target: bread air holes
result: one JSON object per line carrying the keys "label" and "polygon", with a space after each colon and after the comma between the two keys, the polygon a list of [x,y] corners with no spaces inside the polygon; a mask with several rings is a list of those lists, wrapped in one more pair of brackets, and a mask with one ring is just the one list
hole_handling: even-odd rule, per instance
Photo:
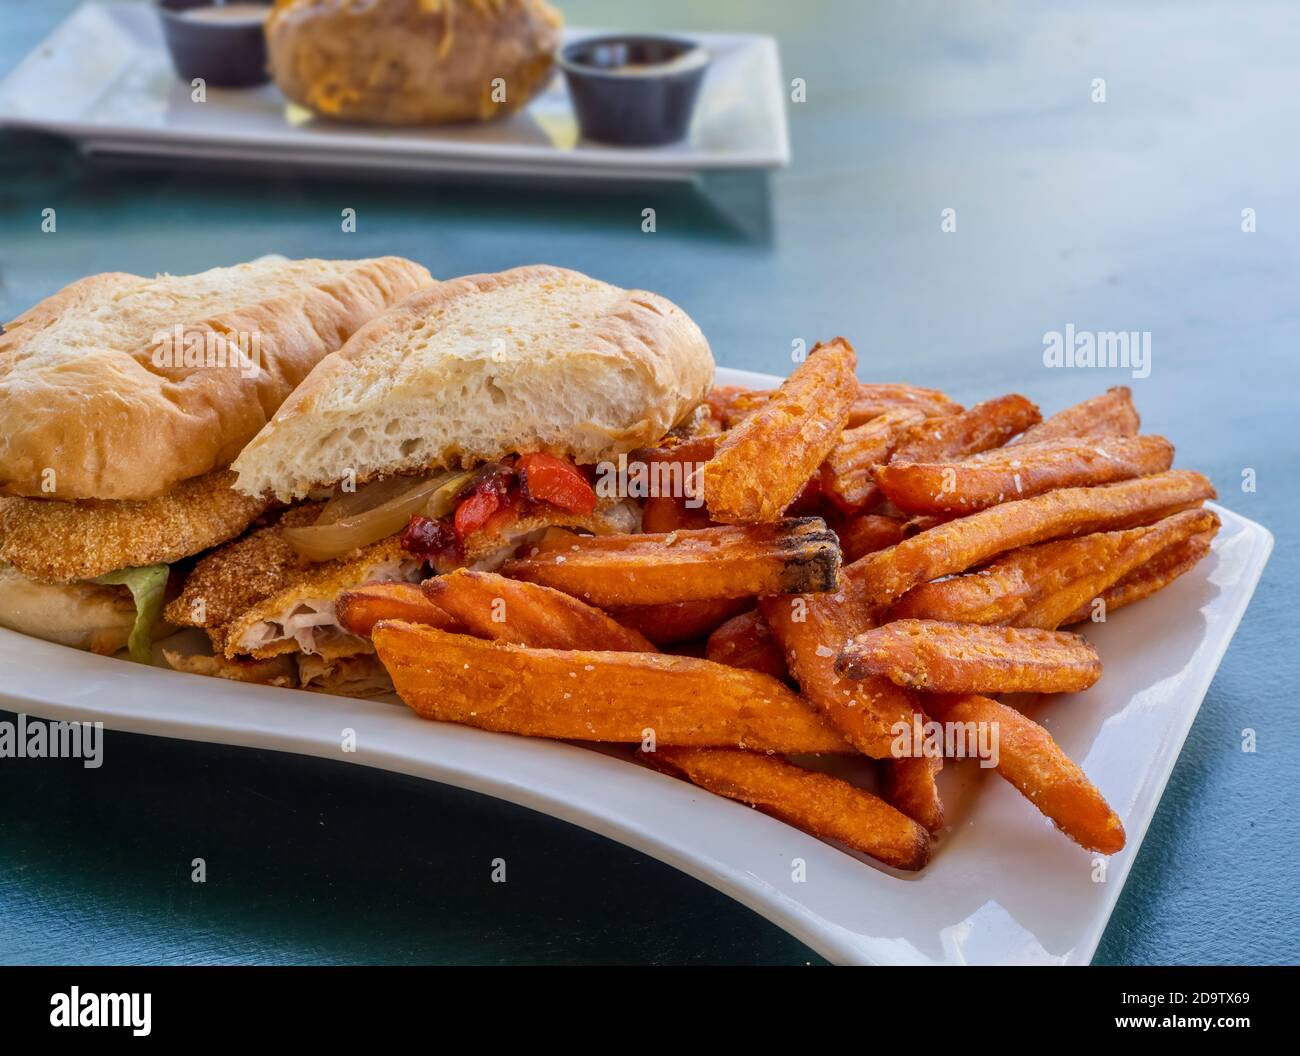
{"label": "bread air holes", "polygon": [[404,457],[414,454],[420,444],[419,438],[408,438],[401,443],[400,448],[400,454]]}

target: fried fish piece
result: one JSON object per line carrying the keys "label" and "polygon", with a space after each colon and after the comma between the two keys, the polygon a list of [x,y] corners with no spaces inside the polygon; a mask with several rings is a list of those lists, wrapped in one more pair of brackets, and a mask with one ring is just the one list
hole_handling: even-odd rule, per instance
{"label": "fried fish piece", "polygon": [[318,517],[324,504],[314,503],[290,508],[275,523],[256,529],[240,539],[200,559],[186,579],[181,594],[166,607],[165,615],[175,625],[210,628],[222,626],[290,583],[294,575],[303,569],[304,562],[284,538],[283,529],[311,525]]}
{"label": "fried fish piece", "polygon": [[10,498],[0,508],[0,559],[34,580],[58,583],[89,579],[124,568],[170,563],[228,541],[243,532],[268,507],[268,500],[250,498],[233,490],[234,474],[226,469],[181,482],[160,497],[146,500],[62,500]]}
{"label": "fried fish piece", "polygon": [[391,536],[342,558],[289,571],[286,585],[225,624],[222,629],[223,647],[226,656],[250,655],[259,658],[300,651],[332,658],[371,652],[370,643],[346,631],[339,621],[335,603],[340,594],[368,582],[387,581],[416,582],[422,577],[424,563],[401,548],[398,537]]}

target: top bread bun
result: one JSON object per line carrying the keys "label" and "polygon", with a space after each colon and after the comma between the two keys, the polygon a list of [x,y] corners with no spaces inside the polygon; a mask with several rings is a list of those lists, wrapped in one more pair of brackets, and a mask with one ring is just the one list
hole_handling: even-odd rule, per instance
{"label": "top bread bun", "polygon": [[140,277],[123,273],[98,274],[75,282],[6,325],[0,337],[0,493],[53,499],[149,499],[161,495],[178,482],[226,467],[316,364],[374,316],[433,281],[426,269],[400,257],[356,261],[266,260],[184,276]]}
{"label": "top bread bun", "polygon": [[467,466],[517,453],[545,451],[588,465],[657,440],[703,400],[712,385],[714,363],[704,335],[680,308],[653,293],[625,290],[562,268],[536,265],[444,282],[416,294],[361,329],[340,351],[325,358],[235,461],[238,491],[289,501],[350,477],[358,481],[438,467]]}
{"label": "top bread bun", "polygon": [[288,0],[279,0],[266,25],[269,66],[276,84],[287,97],[322,116],[336,120],[388,124],[425,124],[490,119],[518,110],[546,86],[552,74],[554,54],[559,45],[562,17],[546,0]]}

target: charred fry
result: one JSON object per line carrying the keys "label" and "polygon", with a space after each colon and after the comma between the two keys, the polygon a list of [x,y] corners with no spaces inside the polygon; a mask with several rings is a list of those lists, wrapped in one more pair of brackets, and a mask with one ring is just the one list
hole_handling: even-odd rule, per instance
{"label": "charred fry", "polygon": [[1161,436],[1140,436],[1058,440],[995,450],[965,461],[928,463],[895,461],[873,467],[874,480],[891,502],[904,511],[917,514],[934,514],[977,511],[1003,502],[1035,496],[1054,489],[1104,484],[1167,471],[1173,461],[1173,446]]}
{"label": "charred fry", "polygon": [[661,747],[656,752],[642,752],[639,756],[657,769],[682,777],[707,790],[747,804],[815,836],[835,840],[896,868],[916,871],[930,860],[930,839],[923,828],[879,798],[840,779],[801,768],[785,761],[749,752]]}
{"label": "charred fry", "polygon": [[1019,712],[987,697],[970,695],[952,697],[937,695],[927,698],[927,711],[939,721],[997,724],[999,750],[998,773],[1026,797],[1063,832],[1082,847],[1105,854],[1116,854],[1125,844],[1123,824],[1078,766],[1067,757],[1047,731]]}
{"label": "charred fry", "polygon": [[844,647],[835,663],[835,672],[853,679],[882,674],[897,685],[916,690],[951,693],[1077,692],[1092,686],[1101,675],[1101,663],[1095,649],[1076,634],[1025,628],[994,627],[922,620],[898,620],[860,634]]}
{"label": "charred fry", "polygon": [[551,586],[604,608],[774,594],[832,590],[837,585],[840,560],[838,541],[818,518],[802,518],[761,525],[728,526],[655,534],[573,537],[568,546],[545,544],[535,556],[507,562],[502,570],[505,575]]}
{"label": "charred fry", "polygon": [[732,524],[774,522],[793,501],[836,443],[846,424],[857,385],[854,373],[856,358],[851,346],[839,337],[826,345],[819,345],[761,408],[725,434],[715,456],[703,467],[704,492],[709,514],[716,521]]}
{"label": "charred fry", "polygon": [[640,743],[651,734],[660,746],[732,747],[791,754],[846,751],[844,740],[800,697],[772,677],[692,658],[645,653],[535,649],[477,639],[400,621],[382,621],[373,628],[373,642],[402,699],[421,716],[502,732],[576,740]]}

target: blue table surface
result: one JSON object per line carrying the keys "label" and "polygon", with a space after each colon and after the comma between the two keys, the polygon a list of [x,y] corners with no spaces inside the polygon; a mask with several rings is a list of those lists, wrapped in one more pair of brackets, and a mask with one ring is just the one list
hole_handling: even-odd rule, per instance
{"label": "blue table surface", "polygon": [[[561,3],[570,24],[765,32],[779,38],[785,77],[806,80],[807,101],[787,105],[795,161],[769,179],[729,175],[694,186],[585,191],[313,177],[280,171],[203,172],[90,164],[64,143],[32,134],[0,133],[0,318],[8,318],[82,274],[106,270],[190,272],[275,251],[293,256],[408,255],[443,277],[545,260],[669,296],[698,319],[722,365],[786,373],[792,340],[847,335],[859,348],[862,377],[937,385],[966,401],[1022,390],[1051,411],[1114,384],[1132,383],[1147,428],[1176,440],[1180,463],[1207,471],[1226,505],[1270,527],[1278,541],[1270,566],[1198,716],[1096,957],[1098,963],[1295,962],[1300,941],[1300,844],[1291,794],[1300,784],[1295,617],[1297,440],[1300,117],[1300,6],[1283,3],[737,3]],[[0,760],[0,960],[11,962],[508,962],[801,963],[818,959],[793,938],[704,885],[599,836],[479,795],[334,762],[110,734],[105,767]],[[1152,334],[1151,374],[1045,368],[1042,336],[1072,324],[1080,331],[1137,330]],[[0,0],[0,75],[8,71],[74,7],[72,0]],[[510,884],[486,882],[493,857],[511,862]],[[208,860],[208,883],[189,883],[191,858]],[[357,233],[340,233],[341,208],[357,209]],[[58,209],[57,234],[40,233],[43,208]],[[641,232],[641,210],[657,209],[657,232]],[[1240,750],[1244,727],[1257,731],[1258,751]],[[956,232],[941,231],[943,209],[956,210]],[[1105,79],[1105,102],[1091,100],[1095,78]],[[1255,471],[1257,490],[1242,491],[1243,470]]]}

